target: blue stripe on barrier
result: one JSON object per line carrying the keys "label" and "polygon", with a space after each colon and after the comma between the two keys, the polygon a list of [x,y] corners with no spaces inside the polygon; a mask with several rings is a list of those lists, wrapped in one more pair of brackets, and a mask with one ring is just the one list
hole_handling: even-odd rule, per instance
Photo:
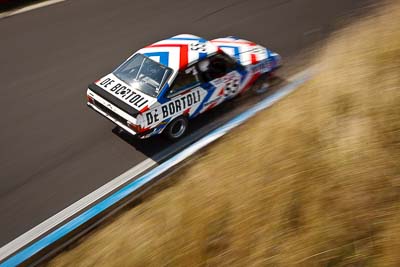
{"label": "blue stripe on barrier", "polygon": [[183,150],[160,165],[151,170],[136,180],[128,184],[103,200],[94,206],[35,242],[0,264],[1,267],[17,266],[30,258],[35,254],[48,247],[87,222],[94,217],[135,191],[167,170],[181,162],[188,157],[215,140],[224,135],[229,131],[241,124],[260,111],[270,106],[282,98],[296,89],[300,85],[310,78],[310,74],[307,74],[281,89],[276,93],[261,101],[254,106],[245,111],[218,128],[214,130],[190,146]]}

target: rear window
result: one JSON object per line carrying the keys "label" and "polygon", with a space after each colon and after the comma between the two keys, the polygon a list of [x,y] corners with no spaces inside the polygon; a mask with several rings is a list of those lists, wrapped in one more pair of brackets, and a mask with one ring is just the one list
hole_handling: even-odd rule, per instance
{"label": "rear window", "polygon": [[113,74],[133,88],[153,97],[157,96],[165,83],[171,75],[172,71],[169,67],[162,65],[155,61],[141,54],[136,54],[129,59],[116,69]]}

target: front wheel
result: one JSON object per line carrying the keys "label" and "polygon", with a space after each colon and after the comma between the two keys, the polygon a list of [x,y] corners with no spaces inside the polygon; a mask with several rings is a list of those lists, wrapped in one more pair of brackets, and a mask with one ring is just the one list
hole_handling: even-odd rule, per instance
{"label": "front wheel", "polygon": [[251,90],[253,94],[259,95],[264,93],[267,92],[271,85],[270,82],[270,77],[269,73],[264,73],[266,74],[261,75],[252,86]]}
{"label": "front wheel", "polygon": [[167,138],[174,141],[182,137],[187,132],[188,128],[188,120],[186,116],[181,116],[174,119],[174,120],[169,123],[163,133],[165,134]]}

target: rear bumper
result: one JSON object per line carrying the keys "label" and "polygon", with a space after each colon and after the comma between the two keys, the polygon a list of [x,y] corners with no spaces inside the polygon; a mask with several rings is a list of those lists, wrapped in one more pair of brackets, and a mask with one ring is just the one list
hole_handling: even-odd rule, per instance
{"label": "rear bumper", "polygon": [[88,107],[92,108],[92,109],[105,117],[111,121],[115,124],[123,129],[130,134],[136,137],[137,133],[128,127],[123,123],[110,115],[91,103],[87,102]]}
{"label": "rear bumper", "polygon": [[130,115],[108,101],[91,90],[89,88],[87,91],[87,96],[93,100],[87,102],[88,107],[92,108],[95,111],[108,119],[118,126],[120,127],[130,134],[135,136],[138,134],[134,130],[128,127],[128,121],[131,123],[136,124],[136,118]]}

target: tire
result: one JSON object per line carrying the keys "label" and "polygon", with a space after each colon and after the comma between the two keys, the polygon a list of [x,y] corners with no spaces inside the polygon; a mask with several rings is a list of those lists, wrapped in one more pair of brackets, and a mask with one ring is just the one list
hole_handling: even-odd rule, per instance
{"label": "tire", "polygon": [[264,73],[266,74],[261,75],[252,86],[251,90],[253,94],[258,95],[263,94],[269,90],[270,86],[271,86],[269,77],[269,73]]}
{"label": "tire", "polygon": [[179,139],[187,133],[188,127],[188,120],[186,116],[179,116],[173,120],[168,124],[166,128],[163,132],[166,137],[171,140],[174,141]]}

